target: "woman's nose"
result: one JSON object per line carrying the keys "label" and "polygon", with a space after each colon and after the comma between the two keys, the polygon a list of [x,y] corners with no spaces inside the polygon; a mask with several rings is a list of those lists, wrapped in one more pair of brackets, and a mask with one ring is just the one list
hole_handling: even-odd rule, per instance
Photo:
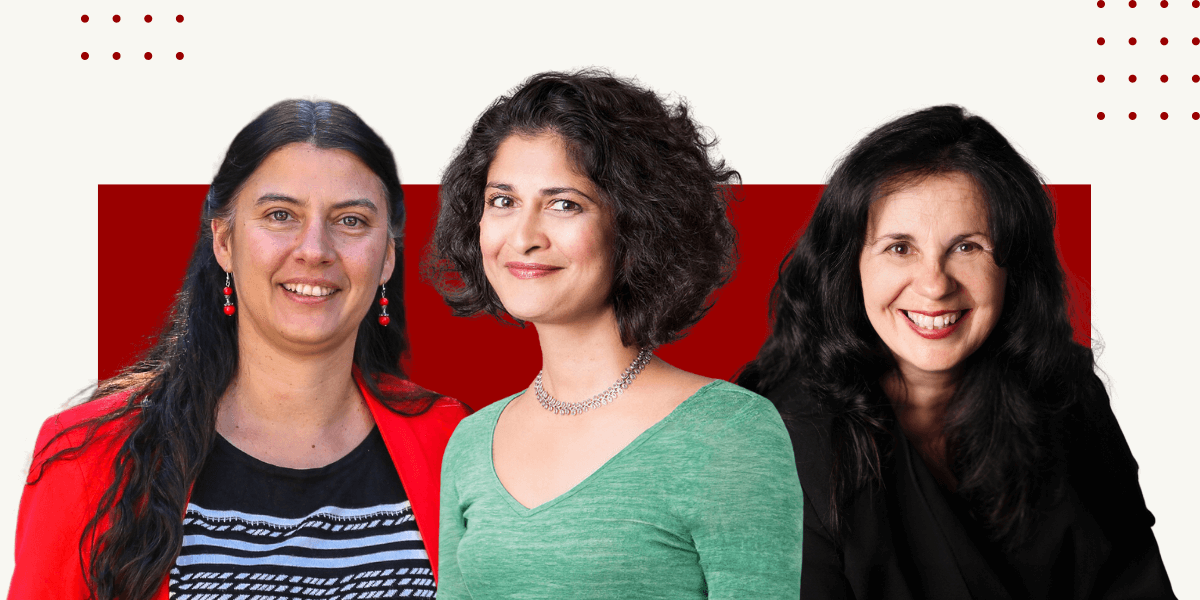
{"label": "woman's nose", "polygon": [[943,257],[930,257],[923,260],[918,268],[920,269],[914,281],[914,287],[919,294],[931,299],[941,299],[953,293],[959,287],[956,281],[947,271]]}
{"label": "woman's nose", "polygon": [[335,255],[329,235],[328,229],[323,221],[313,219],[303,225],[294,254],[298,259],[306,263],[317,264],[332,262]]}
{"label": "woman's nose", "polygon": [[510,237],[510,245],[523,254],[539,249],[548,247],[549,241],[544,228],[541,212],[536,210],[525,210],[519,215],[517,224]]}

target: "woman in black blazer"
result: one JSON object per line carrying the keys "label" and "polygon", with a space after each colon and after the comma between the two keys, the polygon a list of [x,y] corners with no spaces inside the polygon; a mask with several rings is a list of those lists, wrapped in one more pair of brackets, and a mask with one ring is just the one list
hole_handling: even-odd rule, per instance
{"label": "woman in black blazer", "polygon": [[952,105],[921,110],[884,125],[859,142],[838,165],[803,236],[785,260],[771,298],[773,330],[756,359],[746,366],[737,382],[772,399],[790,428],[805,500],[803,598],[1173,598],[1137,479],[1137,466],[1112,413],[1105,388],[1095,374],[1092,351],[1073,342],[1062,269],[1054,243],[1054,210],[1038,174],[989,123]]}

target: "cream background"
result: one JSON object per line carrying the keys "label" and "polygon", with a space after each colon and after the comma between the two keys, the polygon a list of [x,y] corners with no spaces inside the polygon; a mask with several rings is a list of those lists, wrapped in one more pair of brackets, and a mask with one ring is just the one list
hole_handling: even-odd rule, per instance
{"label": "cream background", "polygon": [[[752,183],[821,183],[834,159],[871,128],[902,113],[936,103],[957,102],[993,121],[1052,182],[1093,185],[1093,322],[1106,347],[1098,362],[1110,381],[1113,405],[1141,467],[1142,490],[1159,523],[1154,529],[1179,597],[1200,595],[1196,564],[1200,514],[1189,508],[1197,491],[1193,426],[1200,416],[1192,374],[1200,328],[1187,305],[1198,296],[1195,233],[1200,207],[1196,178],[1200,124],[1187,116],[1200,108],[1200,85],[1189,80],[1200,68],[1200,50],[1188,41],[1200,33],[1200,10],[1176,0],[1166,9],[1145,0],[1135,10],[1116,0],[1101,10],[1091,1],[742,2],[477,3],[360,2],[335,9],[331,3],[119,1],[9,2],[0,21],[4,120],[1,168],[8,216],[0,244],[9,291],[0,298],[1,378],[7,403],[0,430],[0,587],[10,579],[12,538],[21,486],[38,425],[96,376],[96,185],[107,183],[207,183],[236,131],[265,107],[285,97],[334,99],[352,107],[392,144],[406,183],[433,183],[474,117],[495,97],[536,71],[599,65],[690,101],[699,120],[720,134],[722,154]],[[130,264],[129,283],[136,290],[138,265]]]}

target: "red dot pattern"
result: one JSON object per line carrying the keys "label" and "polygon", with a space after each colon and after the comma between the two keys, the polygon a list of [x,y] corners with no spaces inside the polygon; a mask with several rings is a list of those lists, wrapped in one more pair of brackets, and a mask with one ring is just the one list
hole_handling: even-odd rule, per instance
{"label": "red dot pattern", "polygon": [[1134,120],[1138,117],[1137,116],[1136,112],[1130,112],[1128,116],[1130,120]]}
{"label": "red dot pattern", "polygon": [[1193,120],[1200,120],[1200,112],[1193,112],[1192,115]]}
{"label": "red dot pattern", "polygon": [[1192,82],[1195,83],[1200,83],[1200,74],[1198,74],[1192,76]]}
{"label": "red dot pattern", "polygon": [[1165,120],[1169,119],[1168,118],[1168,113],[1166,112],[1162,112],[1160,115],[1160,119]]}
{"label": "red dot pattern", "polygon": [[1105,76],[1102,74],[1097,76],[1097,81],[1101,83],[1103,83],[1105,80]]}
{"label": "red dot pattern", "polygon": [[121,56],[120,52],[114,52],[113,55],[112,54],[114,60],[118,60],[122,57]]}
{"label": "red dot pattern", "polygon": [[1097,115],[1097,119],[1100,120],[1104,120],[1105,118],[1105,113],[1103,112],[1098,112]]}
{"label": "red dot pattern", "polygon": [[1130,8],[1136,8],[1137,4],[1136,0],[1130,0],[1128,4]]}
{"label": "red dot pattern", "polygon": [[1136,45],[1137,41],[1135,37],[1131,37],[1130,39],[1129,37],[1129,44],[1132,45]]}
{"label": "red dot pattern", "polygon": [[1133,83],[1137,81],[1137,79],[1136,75],[1132,74],[1128,77],[1129,83]]}
{"label": "red dot pattern", "polygon": [[144,55],[145,60],[151,60],[152,58],[152,53],[150,52],[146,52]]}
{"label": "red dot pattern", "polygon": [[81,21],[84,23],[88,23],[90,19],[89,20],[89,15],[85,14],[81,16]]}
{"label": "red dot pattern", "polygon": [[176,56],[177,60],[182,60],[184,57],[184,53],[180,52],[177,52]]}
{"label": "red dot pattern", "polygon": [[1167,8],[1168,6],[1168,2],[1167,0],[1163,0],[1160,2],[1160,6],[1163,8]]}
{"label": "red dot pattern", "polygon": [[113,15],[112,19],[114,23],[119,23],[121,19],[120,15],[118,14],[114,14],[116,15]]}
{"label": "red dot pattern", "polygon": [[1200,0],[1193,0],[1192,5],[1193,8],[1200,8]]}
{"label": "red dot pattern", "polygon": [[1192,44],[1195,45],[1200,45],[1200,37],[1194,37],[1192,40]]}
{"label": "red dot pattern", "polygon": [[144,20],[147,24],[148,23],[152,22],[153,19],[151,15],[147,14],[146,16],[145,14]]}
{"label": "red dot pattern", "polygon": [[1160,77],[1160,81],[1164,83],[1168,82],[1169,79],[1167,75],[1165,74]]}
{"label": "red dot pattern", "polygon": [[1103,45],[1105,44],[1105,40],[1103,37],[1099,37],[1098,39],[1097,37],[1097,44],[1099,45]]}
{"label": "red dot pattern", "polygon": [[1164,37],[1160,39],[1160,44],[1165,46],[1166,45],[1168,44],[1168,38]]}
{"label": "red dot pattern", "polygon": [[1098,0],[1097,5],[1100,8],[1104,8],[1105,4],[1104,0]]}
{"label": "red dot pattern", "polygon": [[176,16],[176,19],[177,23],[182,23],[184,20],[184,16],[180,14]]}
{"label": "red dot pattern", "polygon": [[86,61],[87,60],[88,60],[90,56],[88,52],[82,52],[81,55],[81,59]]}

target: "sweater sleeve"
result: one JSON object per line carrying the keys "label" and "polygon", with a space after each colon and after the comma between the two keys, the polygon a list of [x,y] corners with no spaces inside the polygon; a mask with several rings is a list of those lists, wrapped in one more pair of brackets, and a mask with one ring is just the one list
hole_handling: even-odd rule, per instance
{"label": "sweater sleeve", "polygon": [[692,533],[710,599],[749,598],[798,598],[800,592],[803,514],[803,498],[793,458],[791,443],[780,417],[768,401],[755,395],[750,403],[732,417],[727,428],[713,435],[701,488],[689,492],[697,502]]}
{"label": "sweater sleeve", "polygon": [[82,459],[60,460],[46,467],[43,462],[63,446],[62,437],[51,447],[46,447],[50,440],[61,428],[56,417],[50,417],[41,428],[35,448],[35,459],[21,498],[16,529],[15,564],[8,595],[8,599],[49,598],[68,600],[88,598],[89,594],[84,576],[81,552],[81,534],[92,514],[95,500],[89,492],[88,478],[81,465]]}
{"label": "sweater sleeve", "polygon": [[443,461],[441,479],[439,539],[439,575],[437,593],[438,600],[457,600],[470,598],[458,560],[458,547],[466,529],[466,524],[460,500],[456,478],[459,450],[464,429],[460,427],[450,439]]}

